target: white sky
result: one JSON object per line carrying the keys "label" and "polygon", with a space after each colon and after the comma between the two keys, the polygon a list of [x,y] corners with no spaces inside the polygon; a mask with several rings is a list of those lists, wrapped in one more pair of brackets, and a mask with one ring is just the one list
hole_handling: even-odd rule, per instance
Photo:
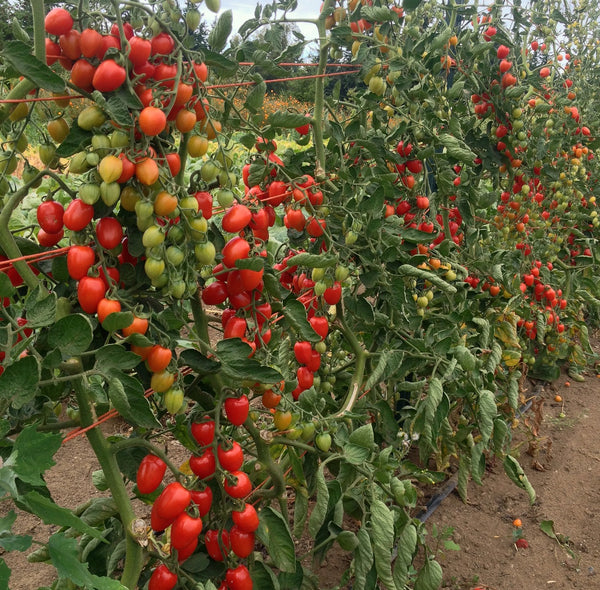
{"label": "white sky", "polygon": [[[256,0],[221,0],[221,11],[231,9],[233,13],[233,32],[235,33],[244,22],[254,17],[254,11],[257,4],[259,3],[263,5],[271,3],[266,1],[259,2]],[[297,0],[298,7],[294,13],[288,14],[288,17],[292,16],[295,18],[308,18],[312,19],[317,18],[322,0]],[[317,36],[315,25],[299,23],[298,26],[307,39],[313,39]]]}

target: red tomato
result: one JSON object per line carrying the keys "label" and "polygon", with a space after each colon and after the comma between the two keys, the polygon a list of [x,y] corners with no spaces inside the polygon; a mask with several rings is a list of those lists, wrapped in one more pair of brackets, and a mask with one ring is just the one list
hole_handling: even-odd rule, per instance
{"label": "red tomato", "polygon": [[94,212],[93,206],[85,203],[79,199],[74,199],[67,207],[64,213],[63,220],[64,226],[73,231],[81,231],[90,223],[93,218]]}
{"label": "red tomato", "polygon": [[102,36],[98,31],[88,28],[82,31],[80,39],[80,47],[82,55],[87,58],[91,58],[98,57],[102,44]]}
{"label": "red tomato", "polygon": [[103,59],[108,49],[113,48],[120,50],[120,39],[114,36],[109,34],[110,35],[103,35],[102,40],[97,56],[99,59]]}
{"label": "red tomato", "polygon": [[166,565],[160,564],[152,573],[148,586],[148,590],[171,590],[176,586],[178,579],[177,575],[169,570]]}
{"label": "red tomato", "polygon": [[159,372],[166,369],[171,361],[172,357],[172,351],[165,347],[158,345],[154,345],[151,349],[147,357],[147,361],[148,367],[151,372]]}
{"label": "red tomato", "polygon": [[256,510],[252,504],[246,503],[243,510],[239,511],[234,510],[231,514],[234,523],[240,531],[251,533],[257,530],[259,525],[259,519]]}
{"label": "red tomato", "polygon": [[181,563],[190,557],[195,551],[198,545],[198,536],[193,541],[178,551],[177,555],[179,564]]}
{"label": "red tomato", "polygon": [[115,267],[111,267],[99,266],[99,275],[105,284],[107,289],[111,287],[119,284],[120,278],[120,274],[119,270]]}
{"label": "red tomato", "polygon": [[193,490],[191,493],[192,497],[192,501],[197,505],[200,516],[204,516],[209,513],[212,505],[213,495],[211,488],[207,486],[204,490]]}
{"label": "red tomato", "polygon": [[178,516],[171,527],[171,544],[173,548],[179,551],[183,549],[197,539],[202,529],[202,520],[199,518],[195,518],[184,512]]}
{"label": "red tomato", "polygon": [[75,280],[79,280],[86,276],[90,268],[95,261],[95,252],[91,247],[74,245],[70,247],[67,256],[67,265],[69,276]]}
{"label": "red tomato", "polygon": [[136,482],[138,489],[141,494],[150,494],[156,490],[161,484],[167,468],[166,464],[158,457],[152,454],[147,454],[141,462],[137,471]]}
{"label": "red tomato", "polygon": [[213,198],[211,193],[204,191],[200,191],[195,193],[194,197],[195,197],[199,205],[199,209],[202,213],[203,217],[208,220],[212,217],[213,202]]}
{"label": "red tomato", "polygon": [[171,53],[175,47],[175,43],[172,37],[168,33],[162,32],[155,36],[151,40],[151,55],[167,55]]}
{"label": "red tomato", "polygon": [[48,66],[54,64],[59,58],[61,56],[61,52],[59,44],[55,42],[48,38],[45,39],[45,44],[46,62]]}
{"label": "red tomato", "polygon": [[229,471],[236,471],[240,469],[244,460],[244,454],[241,445],[236,441],[232,441],[231,448],[225,449],[219,443],[217,450],[217,454],[220,466]]}
{"label": "red tomato", "polygon": [[247,323],[244,318],[233,316],[227,323],[224,330],[224,338],[243,338],[245,335],[247,327]]}
{"label": "red tomato", "polygon": [[98,320],[102,324],[108,315],[112,313],[116,313],[121,311],[121,303],[117,300],[103,298],[99,303],[97,309]]}
{"label": "red tomato", "polygon": [[[219,531],[212,529],[206,532],[205,537],[205,545],[208,553],[211,558],[216,561],[223,561],[224,557],[222,549],[225,549],[225,553],[228,553],[230,546],[229,535],[226,530],[221,531],[221,534],[219,535]],[[220,536],[220,543],[219,540],[219,536]]]}
{"label": "red tomato", "polygon": [[59,40],[59,45],[63,55],[72,60],[78,60],[81,56],[80,40],[81,34],[78,30],[72,29],[67,32],[60,35]]}
{"label": "red tomato", "polygon": [[335,281],[332,287],[327,288],[324,293],[323,296],[326,302],[330,305],[336,305],[340,301],[341,297],[341,284],[339,281]]}
{"label": "red tomato", "polygon": [[76,86],[86,91],[91,92],[93,88],[92,80],[96,69],[90,62],[82,58],[76,61],[71,69],[71,82]]}
{"label": "red tomato", "polygon": [[43,201],[37,208],[36,212],[38,223],[43,230],[48,233],[54,234],[62,230],[63,226],[64,207],[58,201]]}
{"label": "red tomato", "polygon": [[64,230],[61,228],[59,232],[55,233],[49,233],[41,229],[38,231],[37,238],[39,244],[44,247],[51,247],[56,245],[64,236]]}
{"label": "red tomato", "polygon": [[111,250],[119,245],[123,237],[123,230],[120,221],[113,217],[106,217],[99,220],[95,229],[99,244],[106,250]]}
{"label": "red tomato", "polygon": [[298,363],[305,365],[309,363],[311,359],[312,350],[312,346],[310,342],[306,341],[299,341],[294,344],[294,351],[295,357]]}
{"label": "red tomato", "polygon": [[230,530],[229,533],[231,548],[237,557],[242,558],[248,557],[253,552],[255,543],[255,536],[254,532],[244,532],[234,525]]}
{"label": "red tomato", "polygon": [[227,570],[225,580],[228,590],[252,590],[253,584],[248,568],[242,564],[235,568]]}
{"label": "red tomato", "polygon": [[240,269],[239,272],[242,283],[245,291],[252,291],[260,286],[264,275],[264,268],[256,271],[249,269]]}
{"label": "red tomato", "polygon": [[326,317],[320,316],[312,316],[309,320],[309,322],[314,331],[321,336],[322,340],[327,336],[329,329],[329,322]]}
{"label": "red tomato", "polygon": [[191,493],[178,482],[173,482],[168,484],[153,504],[151,516],[155,514],[161,521],[169,521],[169,524],[173,523],[178,516],[186,509],[190,502],[191,498]]}
{"label": "red tomato", "polygon": [[147,136],[155,136],[161,133],[165,128],[167,124],[166,114],[159,108],[152,106],[146,106],[140,113],[138,121],[139,129]]}
{"label": "red tomato", "polygon": [[195,72],[196,75],[201,82],[205,83],[208,77],[208,69],[206,65],[207,64],[201,63],[199,64],[194,62],[193,64],[193,68]]}
{"label": "red tomato", "polygon": [[125,183],[132,178],[135,173],[136,165],[122,152],[119,156],[123,166],[121,176],[115,181],[120,184]]}
{"label": "red tomato", "polygon": [[249,409],[249,401],[246,395],[243,395],[237,398],[232,397],[228,398],[224,401],[224,407],[227,418],[233,425],[239,426],[243,424],[248,417]]}
{"label": "red tomato", "polygon": [[131,37],[129,40],[129,48],[128,57],[131,63],[135,66],[140,66],[146,63],[150,57],[151,53],[151,41],[135,36]]}
{"label": "red tomato", "polygon": [[314,375],[312,371],[307,367],[299,367],[297,370],[298,387],[303,391],[310,388],[313,384],[314,380]]}
{"label": "red tomato", "polygon": [[224,231],[231,233],[237,233],[246,227],[250,222],[252,218],[252,213],[249,208],[242,204],[235,204],[227,210],[222,219],[222,227]]}
{"label": "red tomato", "polygon": [[170,90],[174,88],[175,80],[177,76],[177,66],[174,64],[169,64],[161,63],[156,66],[154,73],[154,79],[159,82],[161,86]]}
{"label": "red tomato", "polygon": [[78,300],[81,307],[86,313],[92,314],[96,313],[99,302],[104,298],[107,290],[106,286],[100,277],[91,277],[85,276],[79,281],[78,288]]}
{"label": "red tomato", "polygon": [[308,368],[312,373],[316,373],[319,369],[321,364],[321,356],[319,352],[315,350],[311,350],[311,356],[309,360],[306,364],[306,368]]}
{"label": "red tomato", "polygon": [[122,329],[122,332],[125,337],[127,337],[134,333],[145,334],[147,331],[149,323],[147,319],[134,316],[134,319],[131,325]]}
{"label": "red tomato", "polygon": [[223,263],[226,267],[231,268],[235,267],[235,260],[247,258],[250,251],[250,245],[246,240],[239,236],[236,236],[228,241],[222,249]]}
{"label": "red tomato", "polygon": [[45,18],[44,23],[45,30],[50,34],[59,36],[66,33],[73,28],[73,19],[70,13],[66,9],[57,7],[49,11]]}
{"label": "red tomato", "polygon": [[242,471],[235,471],[231,472],[232,480],[226,478],[223,484],[225,492],[230,496],[238,499],[246,497],[252,491],[252,484],[248,475]]}
{"label": "red tomato", "polygon": [[174,152],[166,154],[166,161],[172,176],[175,177],[180,172],[181,168],[181,158],[177,152]]}
{"label": "red tomato", "polygon": [[215,431],[215,421],[208,419],[206,419],[200,422],[191,423],[191,434],[198,444],[203,447],[206,446],[211,445],[214,439]]}
{"label": "red tomato", "polygon": [[201,294],[202,300],[206,305],[217,305],[222,304],[226,300],[228,296],[227,287],[223,282],[219,281],[215,281],[203,289]]}
{"label": "red tomato", "polygon": [[127,72],[125,68],[119,65],[112,59],[106,59],[99,64],[94,74],[92,82],[95,89],[101,92],[111,92],[119,88],[125,81],[127,77]]}
{"label": "red tomato", "polygon": [[216,468],[216,460],[212,448],[206,448],[202,455],[195,455],[189,458],[189,464],[190,468],[195,475],[201,479],[206,479],[214,475]]}

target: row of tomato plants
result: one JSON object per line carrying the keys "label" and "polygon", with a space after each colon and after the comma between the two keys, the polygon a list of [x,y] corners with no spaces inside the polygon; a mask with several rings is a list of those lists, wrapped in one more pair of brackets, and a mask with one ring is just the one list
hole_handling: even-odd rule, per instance
{"label": "row of tomato plants", "polygon": [[[329,0],[314,23],[320,39],[319,75],[324,75],[329,56],[345,48],[362,70],[353,95],[343,101],[323,94],[323,77],[316,78],[312,113],[276,112],[264,124],[260,111],[267,85],[256,76],[242,108],[218,87],[225,80],[247,81],[252,72],[236,62],[264,64],[265,56],[246,40],[269,20],[275,35],[282,26],[267,7],[241,28],[235,56],[225,46],[232,29],[229,11],[219,16],[202,53],[191,49],[196,10],[129,3],[110,16],[56,7],[44,17],[42,3],[34,2],[34,55],[23,41],[8,42],[2,56],[10,71],[27,73],[5,96],[10,99],[57,94],[47,108],[26,102],[3,108],[5,141],[0,160],[5,205],[0,217],[0,244],[8,261],[2,274],[2,391],[5,491],[21,507],[63,528],[29,559],[53,563],[59,574],[52,587],[229,589],[317,587],[316,573],[295,550],[294,538],[310,535],[315,566],[335,544],[352,554],[352,567],[341,576],[339,586],[434,589],[443,577],[414,511],[419,503],[417,484],[440,482],[448,469],[458,469],[459,491],[466,498],[470,478],[480,484],[490,454],[501,456],[508,475],[534,499],[535,494],[510,450],[512,424],[521,400],[524,375],[553,379],[565,361],[576,371],[590,354],[586,321],[595,310],[596,144],[584,45],[568,56],[547,24],[522,16],[514,31],[498,6],[480,14],[474,6],[352,1],[339,7]],[[68,425],[54,414],[66,402],[85,431],[102,468],[93,482],[111,494],[73,512],[54,504],[42,479]],[[11,177],[27,145],[26,132],[40,107],[53,114],[38,154],[45,168],[36,170],[26,161],[22,184]],[[135,428],[133,436],[106,438],[95,425],[96,416],[113,408]],[[178,466],[157,443],[166,432],[191,454]],[[57,246],[69,246],[67,255],[29,265],[22,258]],[[18,550],[30,549],[32,538],[11,534],[12,515],[2,536]],[[61,97],[70,89],[88,98],[75,117]],[[23,202],[33,203],[38,228],[24,227]],[[302,146],[281,150],[276,141],[289,130]],[[152,511],[139,510],[131,498],[141,498]]]}

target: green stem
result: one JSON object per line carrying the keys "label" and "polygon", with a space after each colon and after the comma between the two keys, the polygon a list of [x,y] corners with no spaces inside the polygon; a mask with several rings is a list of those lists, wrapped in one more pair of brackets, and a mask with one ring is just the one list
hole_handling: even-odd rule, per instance
{"label": "green stem", "polygon": [[[323,140],[323,123],[324,101],[324,77],[318,77],[315,81],[315,93],[313,119],[313,138],[316,156],[315,177],[320,180],[324,178],[325,174],[325,148]],[[325,72],[326,68],[328,52],[328,45],[325,22],[332,0],[325,0],[319,17],[316,22],[319,38],[319,64],[317,74],[322,76]]]}
{"label": "green stem", "polygon": [[[99,428],[92,428],[85,434],[100,464],[122,521],[126,534],[126,549],[124,566],[120,584],[131,590],[136,590],[141,571],[144,563],[144,550],[131,533],[131,526],[136,517],[118,466],[115,455],[111,451],[110,445],[107,441]],[[76,395],[80,413],[81,425],[86,428],[94,423],[94,415],[88,393],[87,382],[84,377],[74,383],[74,390]]]}

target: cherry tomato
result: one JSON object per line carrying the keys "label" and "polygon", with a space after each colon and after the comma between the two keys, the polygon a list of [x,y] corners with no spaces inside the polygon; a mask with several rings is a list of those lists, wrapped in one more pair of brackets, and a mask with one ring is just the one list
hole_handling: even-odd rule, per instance
{"label": "cherry tomato", "polygon": [[119,88],[125,81],[127,77],[127,72],[125,68],[119,65],[112,59],[106,59],[99,64],[94,74],[92,82],[95,89],[101,92],[111,92]]}
{"label": "cherry tomato", "polygon": [[127,337],[134,333],[145,334],[147,331],[149,323],[147,319],[134,316],[133,322],[128,326],[122,329],[122,332],[125,337]]}
{"label": "cherry tomato", "polygon": [[229,533],[230,542],[232,551],[240,558],[244,558],[249,556],[253,552],[255,543],[255,536],[254,532],[244,532],[234,525],[230,530]]}
{"label": "cherry tomato", "polygon": [[178,579],[177,575],[169,570],[166,565],[160,564],[152,573],[148,586],[148,590],[171,590],[176,586]]}
{"label": "cherry tomato", "polygon": [[129,48],[128,57],[131,63],[135,66],[141,66],[149,60],[151,53],[151,41],[135,36],[133,36],[129,41]]}
{"label": "cherry tomato", "polygon": [[62,229],[56,233],[49,233],[40,228],[37,235],[37,239],[39,244],[44,247],[51,247],[56,245],[64,236],[64,230]]}
{"label": "cherry tomato", "polygon": [[336,305],[340,301],[341,297],[341,284],[339,281],[335,281],[332,287],[327,288],[324,293],[323,296],[326,302],[330,305]]}
{"label": "cherry tomato", "polygon": [[76,86],[88,92],[93,91],[93,79],[96,69],[90,62],[83,58],[76,60],[71,69],[71,82]]}
{"label": "cherry tomato", "polygon": [[76,29],[70,29],[68,32],[64,33],[59,36],[59,45],[62,51],[63,55],[72,60],[76,60],[80,58],[81,55],[80,42],[81,33]]}
{"label": "cherry tomato", "polygon": [[154,503],[152,509],[152,514],[156,513],[156,516],[163,521],[169,521],[169,524],[173,523],[178,516],[186,509],[190,502],[191,498],[191,493],[178,482],[172,482],[165,487]]}
{"label": "cherry tomato", "polygon": [[228,241],[222,249],[223,263],[226,267],[231,268],[235,267],[235,260],[247,258],[250,251],[250,245],[246,240],[239,236],[236,236]]}
{"label": "cherry tomato", "polygon": [[151,349],[147,357],[147,361],[148,367],[151,372],[159,372],[166,369],[171,361],[172,357],[172,351],[165,347],[158,345],[154,345]]}
{"label": "cherry tomato", "polygon": [[306,365],[310,362],[311,358],[312,350],[312,346],[310,342],[306,341],[299,341],[294,344],[294,354],[296,359],[298,363]]}
{"label": "cherry tomato", "polygon": [[[224,559],[222,548],[228,553],[230,546],[229,535],[226,530],[221,531],[219,536],[219,531],[212,529],[206,532],[205,537],[205,544],[207,552],[212,559],[216,561],[223,561]],[[218,541],[220,536],[220,542]]]}
{"label": "cherry tomato", "polygon": [[162,32],[155,36],[151,40],[151,55],[167,55],[171,53],[175,47],[175,43],[172,37],[168,33]]}
{"label": "cherry tomato", "polygon": [[52,234],[58,233],[63,227],[64,208],[58,201],[43,201],[38,207],[36,212],[38,223],[45,232]]}
{"label": "cherry tomato", "polygon": [[322,340],[328,335],[329,327],[329,323],[326,317],[320,316],[315,316],[310,317],[309,322],[314,331],[321,336]]}
{"label": "cherry tomato", "polygon": [[207,418],[200,422],[191,423],[191,434],[198,444],[203,447],[206,446],[211,445],[214,439],[215,431],[215,422]]}
{"label": "cherry tomato", "polygon": [[119,245],[123,237],[123,230],[120,222],[115,217],[104,217],[98,221],[95,229],[99,244],[106,250],[111,250]]}
{"label": "cherry tomato", "polygon": [[243,338],[245,335],[247,327],[247,323],[245,319],[240,317],[234,316],[227,323],[224,330],[224,338]]}
{"label": "cherry tomato", "polygon": [[256,510],[252,504],[246,503],[242,511],[233,510],[231,514],[234,523],[239,530],[244,532],[251,533],[256,531],[259,526],[259,519]]}
{"label": "cherry tomato", "polygon": [[270,409],[277,407],[281,401],[282,395],[275,392],[271,389],[267,389],[262,395],[262,403],[265,408]]}
{"label": "cherry tomato", "polygon": [[67,253],[67,268],[70,277],[75,280],[79,280],[86,276],[90,268],[95,261],[95,252],[91,247],[74,245],[70,247]]}
{"label": "cherry tomato", "polygon": [[79,281],[78,288],[78,300],[81,307],[86,313],[92,314],[96,313],[99,302],[104,298],[107,290],[106,286],[100,277],[91,277],[85,276]]}
{"label": "cherry tomato", "polygon": [[160,393],[165,393],[173,384],[175,380],[176,375],[168,371],[164,370],[165,371],[161,371],[153,373],[151,379],[150,386],[155,392]]}
{"label": "cherry tomato", "polygon": [[228,590],[252,590],[253,584],[248,568],[242,564],[235,568],[227,570],[225,580]]}
{"label": "cherry tomato", "polygon": [[181,563],[190,557],[195,551],[198,545],[198,537],[192,540],[193,541],[178,551],[177,554],[178,562]]}
{"label": "cherry tomato", "polygon": [[201,293],[202,301],[207,305],[218,305],[223,303],[228,297],[227,287],[222,281],[216,281],[202,289],[202,295]]}
{"label": "cherry tomato", "polygon": [[242,204],[236,204],[229,208],[222,219],[222,227],[224,231],[231,233],[237,233],[246,227],[250,222],[252,218],[252,213],[248,207]]}
{"label": "cherry tomato", "polygon": [[195,455],[189,458],[189,464],[190,468],[195,475],[201,479],[206,479],[214,475],[216,468],[216,460],[212,448],[208,448],[200,455]]}
{"label": "cherry tomato", "polygon": [[136,482],[139,492],[143,494],[150,494],[158,488],[162,482],[167,467],[163,460],[152,454],[147,454],[141,462],[137,471]]}
{"label": "cherry tomato", "polygon": [[160,175],[160,171],[157,162],[151,158],[146,158],[136,163],[135,174],[137,179],[143,184],[147,186],[150,186],[157,182]]}
{"label": "cherry tomato", "polygon": [[224,407],[227,418],[233,425],[239,426],[243,424],[248,417],[249,409],[249,401],[246,395],[243,395],[237,398],[232,397],[228,398],[224,401]]}
{"label": "cherry tomato", "polygon": [[140,113],[138,123],[140,130],[147,136],[155,136],[161,133],[165,128],[167,124],[167,119],[165,113],[159,108],[152,106],[146,106]]}
{"label": "cherry tomato", "polygon": [[102,43],[102,36],[98,31],[88,28],[82,31],[80,39],[80,47],[82,55],[87,58],[93,58],[98,56]]}
{"label": "cherry tomato", "polygon": [[197,539],[202,529],[202,520],[199,518],[195,518],[183,511],[175,520],[171,528],[171,544],[173,548],[179,551],[183,549],[195,540],[197,541]]}
{"label": "cherry tomato", "polygon": [[64,226],[73,231],[81,231],[90,223],[94,215],[94,207],[85,203],[80,199],[74,199],[67,207],[64,213],[63,220]]}
{"label": "cherry tomato", "polygon": [[73,18],[71,15],[66,9],[57,7],[49,11],[45,18],[44,23],[45,30],[50,34],[59,36],[68,32],[73,27]]}
{"label": "cherry tomato", "polygon": [[252,491],[252,484],[249,477],[245,472],[239,471],[232,471],[231,475],[233,479],[226,478],[223,485],[226,493],[233,498],[244,498]]}
{"label": "cherry tomato", "polygon": [[264,269],[260,268],[262,269],[256,271],[249,269],[240,269],[239,272],[243,286],[245,291],[252,291],[260,286],[264,275]]}
{"label": "cherry tomato", "polygon": [[221,444],[218,445],[217,452],[217,456],[221,467],[229,471],[236,471],[240,469],[244,460],[244,456],[242,448],[236,440],[231,443],[231,448],[224,449]]}
{"label": "cherry tomato", "polygon": [[213,495],[211,488],[207,486],[204,490],[195,490],[191,491],[192,501],[197,505],[200,516],[204,516],[209,513],[212,505]]}
{"label": "cherry tomato", "polygon": [[97,310],[98,320],[102,324],[108,315],[122,311],[121,304],[118,300],[103,298],[98,304]]}
{"label": "cherry tomato", "polygon": [[299,367],[297,370],[298,387],[303,391],[310,388],[313,384],[314,380],[314,375],[312,371],[307,367]]}

